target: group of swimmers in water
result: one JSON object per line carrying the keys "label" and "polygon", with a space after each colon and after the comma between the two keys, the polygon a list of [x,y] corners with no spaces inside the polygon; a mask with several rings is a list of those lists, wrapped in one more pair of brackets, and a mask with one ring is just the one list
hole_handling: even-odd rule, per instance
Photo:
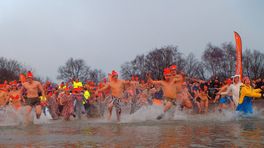
{"label": "group of swimmers in water", "polygon": [[[54,86],[49,82],[42,84],[38,81],[34,80],[33,74],[29,71],[26,76],[26,81],[22,83],[18,83],[14,81],[0,85],[0,110],[4,110],[8,106],[12,106],[15,110],[20,111],[23,107],[27,111],[25,119],[30,120],[33,107],[37,118],[40,118],[41,114],[46,112],[46,107],[54,120],[62,118],[69,121],[71,117],[80,119],[84,113],[89,117],[97,110],[99,116],[103,116],[106,108],[108,111],[108,119],[111,119],[113,107],[116,110],[117,122],[121,120],[122,107],[126,106],[130,106],[130,114],[135,113],[140,107],[152,105],[163,106],[163,112],[157,116],[158,121],[165,116],[167,112],[176,108],[183,111],[202,113],[207,113],[209,109],[209,104],[218,102],[218,106],[211,110],[215,111],[230,110],[239,112],[243,114],[252,114],[253,110],[252,103],[254,98],[263,98],[263,86],[255,90],[251,85],[251,81],[248,77],[240,78],[240,75],[236,75],[225,81],[221,88],[217,88],[214,95],[210,95],[208,87],[205,81],[189,78],[182,73],[177,71],[176,64],[164,69],[163,73],[164,79],[160,80],[153,80],[150,73],[146,75],[147,81],[140,81],[137,76],[132,76],[131,80],[123,80],[118,78],[118,73],[113,70],[108,76],[108,80],[104,80],[96,85],[94,82],[88,82],[85,84],[76,79],[70,83],[63,82],[59,85]],[[158,93],[161,93],[160,97],[156,97]],[[195,82],[190,85],[190,81]]]}

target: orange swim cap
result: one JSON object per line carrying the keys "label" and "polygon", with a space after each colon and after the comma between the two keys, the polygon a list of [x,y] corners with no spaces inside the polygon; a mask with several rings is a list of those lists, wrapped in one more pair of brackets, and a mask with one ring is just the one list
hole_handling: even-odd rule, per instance
{"label": "orange swim cap", "polygon": [[163,72],[164,75],[170,74],[170,69],[169,68],[165,68]]}
{"label": "orange swim cap", "polygon": [[170,68],[172,70],[176,70],[177,68],[177,66],[175,65],[171,65]]}
{"label": "orange swim cap", "polygon": [[28,70],[27,75],[28,78],[32,78],[33,76],[32,72],[30,70],[29,72]]}
{"label": "orange swim cap", "polygon": [[231,84],[232,82],[232,80],[231,79],[227,79],[226,82],[227,84]]}
{"label": "orange swim cap", "polygon": [[114,69],[112,72],[112,76],[118,75],[118,74]]}

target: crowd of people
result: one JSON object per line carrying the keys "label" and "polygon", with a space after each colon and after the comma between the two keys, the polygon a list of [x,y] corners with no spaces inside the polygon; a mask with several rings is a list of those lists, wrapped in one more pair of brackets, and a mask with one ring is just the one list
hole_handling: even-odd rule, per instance
{"label": "crowd of people", "polygon": [[[24,107],[27,113],[25,119],[30,120],[30,114],[33,108],[38,119],[42,114],[46,115],[48,110],[54,120],[62,119],[67,120],[74,118],[80,119],[84,117],[90,118],[93,117],[103,117],[107,111],[108,119],[111,119],[113,107],[115,108],[117,119],[120,122],[122,110],[124,106],[129,106],[130,114],[134,113],[143,106],[149,106],[154,105],[159,106],[163,106],[163,113],[156,117],[159,120],[163,118],[169,110],[178,109],[182,111],[186,111],[199,114],[205,114],[209,111],[216,112],[220,112],[224,110],[228,110],[240,112],[244,114],[253,114],[252,100],[256,98],[263,98],[264,83],[264,79],[259,79],[251,81],[249,77],[240,78],[240,75],[236,75],[229,78],[224,81],[220,81],[217,77],[207,81],[186,77],[184,73],[177,71],[177,65],[172,65],[163,71],[164,79],[160,80],[153,80],[151,74],[147,74],[147,80],[140,80],[138,76],[131,76],[131,80],[125,80],[119,79],[117,72],[113,70],[107,77],[97,84],[91,81],[81,82],[76,78],[59,84],[55,84],[48,81],[43,84],[35,80],[33,74],[29,71],[26,76],[26,81],[24,82],[14,80],[10,82],[5,81],[5,83],[0,85],[0,111],[5,109],[8,105],[19,111]],[[218,104],[213,107],[209,107],[213,104]]]}

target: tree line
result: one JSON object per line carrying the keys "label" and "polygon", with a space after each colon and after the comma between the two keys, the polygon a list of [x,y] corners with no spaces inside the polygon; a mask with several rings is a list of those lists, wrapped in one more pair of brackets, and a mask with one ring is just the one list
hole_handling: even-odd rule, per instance
{"label": "tree line", "polygon": [[[144,54],[136,56],[132,61],[128,61],[121,65],[121,73],[123,78],[128,79],[133,75],[136,75],[145,80],[146,73],[151,73],[154,79],[162,79],[163,75],[162,73],[164,68],[168,67],[173,64],[177,65],[177,69],[185,73],[189,77],[201,79],[205,80],[210,79],[216,77],[223,79],[225,79],[235,74],[236,60],[236,51],[234,45],[231,43],[224,43],[220,46],[216,46],[209,43],[206,47],[202,54],[201,58],[199,60],[192,52],[186,56],[182,53],[180,51],[177,46],[168,46],[156,49],[151,51],[145,55]],[[264,53],[257,50],[246,49],[243,53],[242,59],[243,67],[243,74],[248,76],[253,79],[260,78],[264,78]]]}
{"label": "tree line", "polygon": [[[163,69],[173,64],[177,65],[177,69],[185,73],[189,77],[206,80],[214,77],[218,77],[224,79],[229,77],[235,74],[236,51],[234,45],[231,43],[224,43],[220,46],[216,46],[209,43],[203,52],[201,58],[198,58],[192,53],[185,55],[179,50],[177,46],[168,46],[151,50],[151,51],[146,54],[137,55],[133,60],[124,62],[121,66],[121,76],[125,79],[130,79],[132,75],[137,75],[140,79],[145,80],[147,73],[151,73],[154,79],[163,79]],[[85,63],[84,59],[79,59],[69,58],[64,64],[58,68],[58,75],[56,79],[66,81],[77,78],[81,81],[93,81],[97,83],[107,76],[101,69],[93,69]],[[245,49],[242,57],[243,67],[243,74],[248,76],[253,79],[260,78],[264,78],[264,53],[257,50]],[[0,57],[0,83],[2,83],[6,80],[9,81],[19,79],[19,73],[26,73],[29,69],[22,64],[15,60]]]}

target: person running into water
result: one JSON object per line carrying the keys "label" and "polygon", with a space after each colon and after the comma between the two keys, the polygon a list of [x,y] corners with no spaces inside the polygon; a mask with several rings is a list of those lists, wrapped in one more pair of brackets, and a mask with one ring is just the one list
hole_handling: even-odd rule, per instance
{"label": "person running into water", "polygon": [[177,89],[176,87],[177,95],[177,99],[181,100],[181,106],[183,110],[183,108],[192,109],[192,103],[190,99],[191,96],[189,94],[186,82],[185,81],[185,77],[184,73],[180,72],[177,72],[177,67],[176,65],[172,65],[169,67],[172,77],[176,79]]}
{"label": "person running into water", "polygon": [[130,113],[131,114],[135,113],[138,107],[137,104],[139,100],[139,84],[138,77],[136,76],[132,76],[130,83],[130,84],[129,88],[127,88],[128,100],[131,102],[131,106]]}
{"label": "person running into water", "polygon": [[182,90],[177,90],[178,85],[177,81],[178,81],[177,79],[172,77],[171,72],[169,68],[165,68],[163,74],[164,76],[164,80],[155,81],[150,78],[150,76],[148,76],[148,81],[153,84],[157,85],[161,85],[161,86],[163,93],[163,98],[166,102],[163,110],[163,114],[159,115],[157,118],[158,120],[162,119],[167,111],[170,110],[173,105],[175,105],[176,106],[178,102],[177,97],[178,97],[177,94],[178,93]]}
{"label": "person running into water", "polygon": [[243,85],[241,85],[240,90],[240,95],[237,108],[236,107],[236,111],[243,113],[241,114],[249,115],[253,113],[252,102],[253,102],[253,98],[257,98],[264,97],[262,93],[261,95],[261,89],[253,89],[253,88],[250,84],[251,82],[248,76],[243,79]]}
{"label": "person running into water", "polygon": [[122,99],[124,96],[123,91],[124,93],[124,88],[125,84],[129,84],[129,81],[126,81],[118,79],[118,74],[117,72],[113,70],[111,74],[109,76],[109,82],[102,88],[97,90],[95,94],[98,95],[98,91],[99,92],[103,91],[109,88],[111,89],[111,94],[112,98],[108,105],[109,116],[108,118],[110,121],[112,114],[112,110],[114,106],[116,110],[117,120],[120,121],[121,111],[121,103]]}
{"label": "person running into water", "polygon": [[59,104],[63,105],[62,114],[62,115],[66,121],[70,120],[70,116],[71,116],[75,117],[74,110],[74,97],[71,93],[71,89],[70,88],[66,88],[65,87],[64,92],[61,92],[58,97],[59,103]]}
{"label": "person running into water", "polygon": [[187,109],[192,109],[193,107],[191,99],[192,98],[191,93],[190,95],[188,88],[187,89],[187,84],[185,81],[182,85],[182,95],[181,93],[182,101],[182,109],[186,108]]}
{"label": "person running into water", "polygon": [[53,120],[55,120],[59,119],[58,112],[58,104],[57,100],[58,94],[59,93],[58,90],[54,89],[53,89],[51,94],[48,96],[47,97],[47,102],[49,111],[51,116]]}
{"label": "person running into water", "polygon": [[233,84],[230,85],[225,92],[222,92],[221,95],[226,95],[231,93],[232,95],[232,99],[235,105],[234,109],[235,108],[236,108],[238,104],[239,100],[239,95],[240,87],[242,84],[240,80],[240,75],[236,75],[232,77],[233,79]]}
{"label": "person running into water", "polygon": [[15,81],[14,81],[10,83],[10,91],[8,95],[9,97],[9,102],[15,110],[17,110],[21,108],[21,104],[20,91],[17,86],[17,82]]}
{"label": "person running into water", "polygon": [[209,98],[210,98],[208,94],[208,88],[206,84],[202,84],[200,87],[199,91],[195,98],[195,101],[198,102],[198,112],[201,113],[204,111],[206,114],[208,111]]}
{"label": "person running into water", "polygon": [[223,93],[225,94],[221,93],[224,92],[231,86],[232,82],[232,80],[231,79],[227,79],[226,82],[226,84],[220,88],[220,90],[218,92],[214,101],[214,103],[218,101],[219,99],[219,103],[218,110],[221,111],[224,109],[227,109],[228,106],[226,105],[230,105],[230,108],[233,109],[234,109],[234,103],[230,93]]}
{"label": "person running into water", "polygon": [[82,88],[77,88],[73,89],[74,93],[73,95],[75,102],[75,108],[76,114],[78,119],[81,119],[82,112],[84,109],[83,101],[85,101],[84,95],[82,91]]}
{"label": "person running into water", "polygon": [[45,96],[46,98],[44,90],[40,82],[36,81],[33,80],[33,74],[29,71],[28,70],[27,77],[27,82],[26,82],[22,84],[22,88],[20,93],[20,97],[22,98],[23,92],[24,89],[26,92],[26,98],[25,96],[24,100],[27,110],[27,117],[28,119],[32,109],[33,108],[35,107],[35,110],[37,119],[39,119],[41,115],[42,109],[40,103],[39,90],[44,98]]}

